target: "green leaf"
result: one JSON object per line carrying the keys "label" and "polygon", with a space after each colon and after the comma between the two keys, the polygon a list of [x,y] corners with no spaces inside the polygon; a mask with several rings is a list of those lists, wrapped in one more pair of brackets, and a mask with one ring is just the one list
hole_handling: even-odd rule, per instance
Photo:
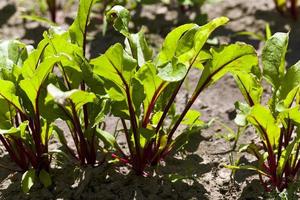
{"label": "green leaf", "polygon": [[201,113],[199,111],[195,110],[191,110],[193,109],[189,110],[183,119],[181,123],[181,124],[190,126],[191,129],[194,126],[201,126],[205,124],[202,120],[199,119],[201,115]]}
{"label": "green leaf", "polygon": [[228,46],[210,50],[212,54],[212,59],[206,64],[200,79],[198,83],[196,91],[205,89],[205,88],[214,83],[221,78],[228,72],[234,73],[237,72],[243,72],[247,73],[251,72],[252,68],[258,65],[258,59],[255,50],[252,46],[241,43],[237,43]]}
{"label": "green leaf", "polygon": [[130,34],[126,40],[125,41],[126,50],[131,56],[137,60],[138,66],[141,66],[145,64],[146,62],[151,60],[152,58],[153,51],[149,46],[145,38],[145,36],[143,30],[141,30],[141,31],[135,34]]}
{"label": "green leaf", "polygon": [[228,18],[224,17],[220,17],[213,20],[207,24],[200,27],[195,24],[188,24],[178,27],[167,36],[157,60],[157,64],[159,67],[159,76],[163,79],[167,81],[178,81],[184,78],[187,72],[188,68],[192,65],[198,66],[201,61],[199,58],[200,53],[202,48],[213,31],[218,27],[228,22]]}
{"label": "green leaf", "polygon": [[246,126],[247,124],[247,117],[250,112],[250,110],[251,110],[249,105],[247,104],[245,104],[240,102],[236,102],[235,105],[236,111],[237,109],[237,114],[235,119],[234,120],[235,123],[240,126]]}
{"label": "green leaf", "polygon": [[229,165],[225,165],[225,167],[233,170],[248,170],[258,172],[258,173],[263,175],[267,175],[268,174],[258,168],[254,166],[248,165],[233,166]]}
{"label": "green leaf", "polygon": [[166,85],[164,81],[157,75],[157,71],[156,68],[153,63],[149,62],[148,62],[141,67],[136,74],[137,79],[139,79],[142,83],[144,88],[144,92],[146,96],[143,103],[144,107],[144,114],[146,114],[147,110],[148,109],[150,104],[156,102],[157,98],[159,97],[161,92],[162,92]]}
{"label": "green leaf", "polygon": [[0,78],[0,86],[1,84],[0,91],[0,96],[1,96],[8,101],[8,103],[13,105],[15,108],[21,111],[23,110],[20,104],[18,96],[16,96],[16,89],[14,83],[10,82],[12,81],[1,80]]}
{"label": "green leaf", "polygon": [[130,20],[130,15],[129,11],[122,6],[118,5],[117,5],[113,7],[112,7],[109,12],[108,11],[106,15],[107,21],[113,22],[113,24],[114,28],[125,36],[128,37],[130,34],[128,29],[128,25]]}
{"label": "green leaf", "polygon": [[27,139],[26,135],[26,131],[25,133],[27,127],[29,123],[28,121],[25,121],[21,123],[17,128],[15,127],[11,127],[11,128],[7,130],[3,129],[0,129],[0,134],[3,135],[13,135],[19,138],[21,138],[25,140]]}
{"label": "green leaf", "polygon": [[97,134],[97,138],[98,136],[103,143],[104,141],[105,146],[108,147],[112,147],[116,149],[119,149],[119,146],[117,142],[115,137],[111,134],[110,133],[98,128],[97,128],[96,132]]}
{"label": "green leaf", "polygon": [[71,103],[68,101],[71,101],[75,106],[76,111],[78,112],[81,108],[84,105],[91,102],[94,102],[96,98],[96,95],[93,93],[80,90],[76,89],[74,89],[70,91],[64,92],[52,84],[51,84],[47,86],[47,90],[50,95],[52,96],[54,101],[60,105],[61,105],[67,108],[71,106]]}
{"label": "green leaf", "polygon": [[57,57],[52,57],[44,60],[38,67],[34,72],[31,78],[29,78],[25,79],[20,82],[20,86],[24,92],[25,92],[33,106],[34,110],[36,110],[37,106],[37,99],[39,96],[42,85],[52,70],[54,65],[61,60]]}
{"label": "green leaf", "polygon": [[[186,65],[192,64],[190,63],[196,64],[195,62],[201,51],[201,50],[211,34],[216,29],[221,26],[225,24],[229,21],[229,19],[225,17],[220,17],[212,20],[208,23],[202,26],[200,26],[194,36],[194,38],[188,37],[185,35],[181,38],[178,45],[176,50],[176,54],[180,63],[184,63]],[[190,40],[194,42],[193,43],[189,42]]]}
{"label": "green leaf", "polygon": [[30,189],[34,184],[36,176],[35,174],[35,170],[33,169],[31,169],[27,171],[23,174],[21,183],[22,189],[24,193],[28,193]]}
{"label": "green leaf", "polygon": [[289,37],[289,33],[275,33],[266,43],[262,53],[263,74],[267,81],[275,87],[275,88],[279,88],[280,83],[284,75],[285,71],[285,57],[287,49]]}
{"label": "green leaf", "polygon": [[295,140],[289,144],[288,145],[282,152],[278,163],[276,172],[279,177],[281,176],[288,160],[291,160],[293,155],[292,151],[294,150],[296,144],[299,144],[300,140],[300,136],[298,134],[297,138],[293,139]]}
{"label": "green leaf", "polygon": [[288,95],[295,87],[299,87],[300,85],[300,61],[294,65],[289,68],[283,78],[280,90],[280,100],[285,99]]}
{"label": "green leaf", "polygon": [[261,101],[261,97],[263,92],[263,88],[260,83],[257,77],[251,73],[235,72],[233,76],[234,76],[236,82],[239,88],[247,103],[251,106],[255,104],[259,104]]}
{"label": "green leaf", "polygon": [[85,38],[89,21],[90,14],[92,9],[92,7],[96,1],[94,0],[83,0],[79,1],[79,7],[77,13],[76,19],[75,20],[69,29],[70,34],[72,42],[72,43],[77,44],[79,45],[77,46],[84,47],[85,45]]}
{"label": "green leaf", "polygon": [[31,46],[27,46],[24,44],[16,40],[12,40],[2,41],[0,39],[0,78],[5,80],[9,80],[15,83],[19,81],[18,80],[20,76],[20,66],[22,66],[24,62],[27,58],[29,53],[33,47]]}
{"label": "green leaf", "polygon": [[11,117],[13,117],[15,116],[15,112],[11,105],[4,99],[0,97],[0,125],[0,129],[9,129],[11,126]]}
{"label": "green leaf", "polygon": [[43,123],[41,132],[41,136],[42,142],[44,145],[48,144],[48,142],[52,134],[53,130],[53,125],[46,122],[48,121],[44,120],[43,119]]}
{"label": "green leaf", "polygon": [[165,63],[170,61],[174,57],[177,47],[179,41],[182,36],[189,30],[193,28],[197,28],[199,26],[195,24],[186,24],[178,27],[171,31],[166,37],[161,50],[158,56],[158,61],[157,65],[160,65],[165,64]]}
{"label": "green leaf", "polygon": [[270,110],[265,107],[261,105],[257,105],[253,106],[248,116],[247,115],[247,120],[253,125],[254,125],[260,134],[260,136],[266,144],[267,138],[270,142],[271,146],[276,148],[278,144],[280,135],[280,128],[278,124],[274,118]]}
{"label": "green leaf", "polygon": [[25,79],[27,78],[31,78],[34,76],[36,68],[37,68],[43,57],[43,53],[44,53],[45,49],[48,45],[48,42],[45,40],[41,40],[43,41],[39,42],[37,49],[33,50],[28,57],[29,58],[25,60],[23,65],[22,68],[22,75]]}
{"label": "green leaf", "polygon": [[159,68],[158,71],[158,75],[162,80],[170,82],[176,82],[182,80],[185,76],[187,72],[187,69],[185,65],[181,63],[167,63],[166,65]]}
{"label": "green leaf", "polygon": [[[92,60],[91,63],[94,67],[94,73],[104,78],[104,85],[108,95],[113,102],[112,113],[116,116],[128,117],[128,107],[129,103],[136,107],[137,111],[139,111],[140,100],[136,101],[132,97],[131,99],[135,102],[127,102],[128,98],[128,95],[132,96],[136,87],[141,88],[137,81],[133,80],[137,65],[136,61],[126,53],[123,49],[122,45],[116,44],[107,50],[104,55]],[[112,82],[116,85],[114,86],[110,83]],[[144,96],[139,93],[140,97]],[[140,89],[137,90],[141,91]]]}
{"label": "green leaf", "polygon": [[52,181],[49,173],[46,171],[42,169],[39,174],[39,179],[46,188],[52,185]]}
{"label": "green leaf", "polygon": [[143,149],[151,140],[155,138],[156,134],[155,130],[148,129],[144,128],[140,128],[139,130],[140,138],[140,145]]}

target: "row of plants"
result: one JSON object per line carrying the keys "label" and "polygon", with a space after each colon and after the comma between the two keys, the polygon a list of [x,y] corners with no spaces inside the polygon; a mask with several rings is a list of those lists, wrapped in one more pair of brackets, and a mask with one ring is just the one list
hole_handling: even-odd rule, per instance
{"label": "row of plants", "polygon": [[[98,159],[99,155],[110,154],[112,159],[131,168],[139,176],[153,176],[153,166],[159,165],[164,158],[177,152],[188,140],[192,127],[204,128],[206,123],[200,120],[201,113],[191,108],[200,94],[228,73],[232,74],[247,103],[236,103],[238,114],[235,122],[242,127],[254,126],[260,137],[259,143],[252,142],[241,147],[240,151],[246,151],[254,155],[259,162],[254,166],[227,166],[234,169],[243,169],[254,170],[259,174],[260,180],[266,191],[274,190],[283,191],[296,181],[300,167],[299,156],[299,105],[300,67],[298,63],[286,70],[285,65],[285,58],[288,42],[288,33],[277,33],[268,39],[262,54],[262,67],[260,68],[257,54],[252,46],[241,43],[211,47],[206,42],[214,30],[228,22],[226,17],[217,18],[202,26],[193,23],[185,24],[174,29],[166,37],[159,52],[155,54],[147,42],[143,30],[137,33],[131,33],[128,27],[130,12],[121,6],[114,6],[107,14],[107,19],[125,39],[124,46],[119,43],[113,45],[103,54],[95,58],[86,57],[87,32],[91,10],[96,0],[80,1],[76,19],[67,31],[57,27],[53,27],[43,34],[43,39],[35,49],[16,40],[0,41],[0,139],[11,159],[23,174],[22,181],[22,190],[27,193],[35,182],[41,182],[46,188],[53,184],[51,177],[51,164],[55,155],[60,154],[69,158],[77,165],[82,167],[99,165],[108,160]],[[176,97],[191,71],[197,71],[199,78],[194,90],[183,109],[176,105]],[[123,127],[122,132],[126,139],[127,151],[122,149],[114,135],[105,131],[105,118],[110,115],[120,118]],[[263,79],[272,85],[272,94],[266,107],[262,102],[263,90]],[[71,135],[73,146],[67,140],[64,132],[55,123],[58,118],[65,121]],[[63,149],[49,150],[49,142],[53,137],[57,137]]]}

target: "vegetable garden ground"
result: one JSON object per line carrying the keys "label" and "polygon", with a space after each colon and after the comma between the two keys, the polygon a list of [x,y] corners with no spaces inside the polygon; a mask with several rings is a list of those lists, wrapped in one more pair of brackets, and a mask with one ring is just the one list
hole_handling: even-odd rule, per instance
{"label": "vegetable garden ground", "polygon": [[[121,165],[112,167],[113,164],[104,162],[101,166],[81,169],[65,162],[62,166],[55,166],[51,171],[55,187],[45,188],[40,185],[35,185],[31,190],[30,194],[25,194],[21,191],[20,186],[22,175],[5,168],[15,168],[2,145],[0,149],[1,158],[0,165],[0,199],[130,199],[212,199],[264,199],[268,197],[259,182],[258,176],[254,172],[248,171],[237,171],[233,179],[231,175],[231,170],[223,167],[230,164],[230,156],[236,157],[241,156],[240,162],[247,164],[255,161],[254,157],[248,155],[230,151],[234,141],[228,141],[222,137],[230,132],[223,124],[236,131],[237,127],[233,121],[236,115],[234,102],[244,100],[233,79],[230,75],[226,76],[200,95],[192,108],[202,112],[201,119],[207,122],[213,118],[217,119],[206,129],[193,133],[188,143],[183,150],[173,157],[168,157],[161,166],[157,168],[155,177],[141,177],[129,172],[128,168]],[[253,45],[260,55],[264,41],[236,33],[240,32],[265,33],[265,26],[268,22],[273,33],[278,31],[285,32],[290,31],[289,48],[287,54],[287,62],[289,66],[297,62],[300,58],[300,22],[280,15],[275,9],[274,3],[269,0],[224,0],[214,4],[205,4],[201,9],[203,13],[207,13],[209,20],[223,15],[229,18],[230,22],[216,31],[213,35],[212,43],[220,42],[222,44],[240,41]],[[172,29],[184,23],[191,22],[188,18],[194,18],[195,12],[187,10],[184,15],[181,10],[170,5],[157,4],[153,5],[144,5],[140,8],[132,11],[131,29],[138,31],[143,24],[146,28],[146,36],[151,46],[155,47],[155,51],[161,47],[164,38]],[[0,5],[0,40],[17,38],[26,43],[36,45],[42,38],[42,34],[47,28],[46,24],[21,19],[19,7],[15,6],[17,0],[1,0]],[[101,17],[96,15],[92,17],[88,39],[87,54],[93,57],[105,52],[109,47],[117,42],[123,42],[124,38],[109,25],[106,36],[102,35]],[[77,4],[75,3],[68,12],[58,11],[57,23],[67,26],[72,23],[77,11]],[[248,128],[241,136],[237,145],[259,139],[252,129]],[[186,95],[190,90],[185,88],[180,93],[176,101],[183,107],[186,103]],[[106,126],[108,131],[113,131],[118,120],[110,116]],[[189,78],[191,84],[188,88],[195,86],[197,77],[193,73]],[[59,144],[54,138],[50,143],[50,149],[55,149]],[[69,139],[66,126],[61,120],[56,123],[65,130]],[[119,142],[122,147],[126,148],[125,139],[121,137]]]}

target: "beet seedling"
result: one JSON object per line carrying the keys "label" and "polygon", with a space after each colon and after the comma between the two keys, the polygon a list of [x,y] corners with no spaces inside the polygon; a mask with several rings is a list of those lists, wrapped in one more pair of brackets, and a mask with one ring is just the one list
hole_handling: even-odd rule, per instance
{"label": "beet seedling", "polygon": [[[51,31],[44,35],[50,45],[45,50],[45,55],[54,55],[62,58],[56,66],[62,78],[58,78],[56,74],[52,74],[56,79],[47,87],[48,95],[46,101],[49,106],[52,106],[52,110],[56,112],[56,118],[62,118],[67,124],[75,146],[75,150],[69,147],[62,131],[57,131],[60,141],[69,154],[79,162],[81,166],[92,165],[98,164],[97,156],[99,149],[98,128],[100,131],[103,124],[103,120],[108,110],[107,101],[99,96],[99,93],[104,92],[103,88],[101,89],[102,81],[98,78],[93,78],[91,67],[86,57],[86,46],[87,28],[92,7],[96,1],[94,0],[89,0],[85,1],[80,1],[77,17],[67,32]],[[87,87],[86,83],[97,85],[96,89],[98,94],[97,96],[93,93],[91,89]]]}
{"label": "beet seedling", "polygon": [[[299,154],[300,148],[299,126],[300,118],[299,106],[300,68],[299,62],[287,69],[285,67],[285,56],[288,44],[288,34],[284,33],[275,33],[266,43],[262,55],[262,73],[258,67],[253,69],[253,73],[247,74],[236,74],[235,78],[241,91],[245,98],[248,104],[238,103],[237,107],[240,112],[235,121],[240,125],[254,126],[260,137],[259,143],[252,143],[242,146],[241,151],[245,151],[255,156],[258,160],[258,164],[254,166],[245,166],[243,165],[232,168],[239,169],[247,169],[256,171],[259,175],[261,183],[267,191],[274,189],[281,191],[287,188],[297,180],[300,164]],[[261,97],[263,93],[263,88],[261,82],[262,77],[272,86],[272,94],[266,106],[262,104]]]}
{"label": "beet seedling", "polygon": [[[188,140],[188,132],[175,137],[175,133],[180,125],[195,126],[200,126],[204,124],[199,118],[201,114],[195,110],[191,110],[191,107],[201,92],[228,72],[237,70],[248,71],[257,60],[255,50],[250,46],[240,43],[206,51],[203,47],[207,39],[214,30],[228,21],[225,17],[215,19],[202,27],[195,24],[186,24],[176,28],[168,34],[158,55],[154,57],[145,39],[143,32],[132,34],[128,31],[129,12],[121,6],[115,6],[107,15],[108,20],[113,22],[115,28],[126,37],[125,50],[121,44],[115,44],[99,57],[91,60],[94,72],[103,78],[106,91],[112,101],[112,113],[116,116],[121,118],[129,150],[129,154],[119,151],[120,155],[117,155],[122,161],[131,165],[137,174],[142,175],[148,166],[157,165],[165,156],[181,147]],[[193,93],[186,106],[180,113],[176,113],[175,99],[188,73],[193,66],[202,71],[199,81]],[[120,149],[117,144],[113,143],[116,148]]]}
{"label": "beet seedling", "polygon": [[48,44],[45,40],[41,41],[36,49],[32,51],[23,44],[16,41],[5,41],[0,44],[1,51],[0,86],[0,95],[1,107],[0,111],[1,119],[1,131],[0,139],[9,154],[11,159],[20,167],[21,171],[25,172],[22,179],[22,185],[23,191],[28,192],[34,181],[37,177],[47,188],[52,183],[49,174],[51,157],[48,154],[48,142],[53,130],[53,125],[51,121],[47,121],[45,116],[49,113],[45,107],[44,100],[46,92],[45,85],[48,80],[48,76],[55,64],[59,61],[59,57],[48,56],[44,58],[44,51]]}

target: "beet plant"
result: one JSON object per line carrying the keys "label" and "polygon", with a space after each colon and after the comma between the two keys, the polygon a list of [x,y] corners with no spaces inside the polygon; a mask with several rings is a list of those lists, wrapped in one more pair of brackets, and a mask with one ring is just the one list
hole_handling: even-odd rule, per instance
{"label": "beet plant", "polygon": [[[259,142],[252,142],[241,147],[241,151],[245,151],[255,156],[257,160],[257,164],[253,165],[243,165],[232,167],[236,169],[247,169],[257,171],[261,182],[267,191],[276,189],[282,191],[290,186],[297,181],[300,164],[299,154],[300,146],[299,124],[300,120],[299,104],[300,70],[300,62],[286,69],[285,64],[285,56],[288,44],[288,34],[284,33],[277,33],[267,40],[262,53],[262,72],[258,66],[253,69],[253,73],[245,74],[236,74],[235,78],[241,91],[244,96],[247,103],[237,103],[237,107],[239,112],[235,121],[242,126],[253,126],[259,136]],[[267,105],[263,105],[262,96],[268,96],[263,94],[263,88],[262,79],[266,80],[272,86],[272,92]]]}
{"label": "beet plant", "polygon": [[[106,91],[111,101],[111,111],[113,115],[121,118],[124,134],[126,138],[129,152],[123,152],[116,142],[109,137],[107,138],[118,151],[114,156],[123,162],[129,164],[138,175],[146,175],[147,167],[156,165],[169,154],[176,151],[188,140],[189,132],[182,133],[175,133],[180,125],[195,126],[202,126],[203,122],[199,118],[201,114],[191,107],[201,92],[219,79],[228,72],[250,70],[257,61],[257,57],[253,47],[240,43],[218,48],[212,48],[208,51],[203,48],[208,38],[214,30],[228,21],[225,17],[215,19],[202,27],[195,24],[186,24],[176,28],[168,34],[158,55],[153,56],[153,52],[146,41],[143,31],[133,34],[129,32],[128,23],[130,19],[129,12],[121,6],[115,6],[107,15],[108,20],[112,22],[115,28],[126,37],[125,42],[125,48],[120,44],[116,44],[109,48],[103,55],[91,60],[94,73],[102,77]],[[200,70],[199,80],[192,95],[184,109],[178,112],[175,103],[176,97],[188,73],[193,68]]]}
{"label": "beet plant", "polygon": [[0,126],[1,130],[0,139],[3,145],[9,154],[11,159],[16,163],[20,171],[25,172],[22,179],[22,186],[24,191],[27,192],[33,184],[34,180],[38,178],[46,187],[52,184],[49,174],[51,158],[48,153],[48,143],[53,131],[53,126],[52,122],[46,120],[44,116],[48,114],[44,101],[46,92],[46,84],[48,77],[54,66],[61,58],[52,56],[44,57],[44,50],[49,44],[44,40],[39,43],[38,48],[33,50],[25,45],[17,41],[3,41],[0,45],[1,52],[0,85],[1,83],[0,91],[1,111],[0,109],[1,121]]}
{"label": "beet plant", "polygon": [[[94,166],[100,163],[97,156],[100,149],[98,136],[101,129],[104,125],[103,120],[109,109],[106,98],[102,96],[105,95],[101,80],[97,77],[93,77],[91,67],[86,57],[87,31],[91,10],[96,0],[88,0],[86,1],[80,1],[77,17],[73,23],[67,31],[56,30],[54,29],[45,34],[45,39],[50,44],[45,50],[45,55],[52,55],[62,58],[56,66],[56,72],[51,74],[57,78],[47,86],[48,94],[46,100],[46,104],[51,107],[55,116],[65,121],[68,127],[76,149],[71,148],[68,143],[63,132],[56,128],[58,137],[65,150],[69,154],[83,166],[89,165]],[[87,87],[86,83],[98,86],[93,89],[97,91],[97,95],[89,88]]]}

